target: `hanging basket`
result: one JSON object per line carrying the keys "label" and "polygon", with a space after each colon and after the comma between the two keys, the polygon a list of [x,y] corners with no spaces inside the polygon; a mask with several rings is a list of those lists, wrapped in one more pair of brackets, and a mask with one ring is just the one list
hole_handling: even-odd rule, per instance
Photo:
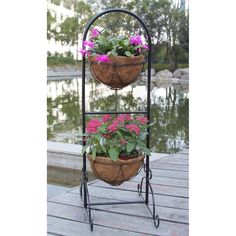
{"label": "hanging basket", "polygon": [[138,156],[137,158],[133,158],[128,160],[122,160],[118,159],[117,161],[112,161],[110,158],[97,156],[95,160],[93,160],[92,156],[88,154],[88,158],[90,162],[91,168],[92,169],[95,176],[99,179],[111,185],[116,186],[117,186],[130,179],[138,174],[141,168],[143,163],[144,157],[143,155]]}
{"label": "hanging basket", "polygon": [[95,59],[95,57],[90,56],[89,55],[88,60],[90,63],[90,69],[92,74],[95,79],[101,82],[106,85],[110,88],[116,90],[121,89],[136,81],[139,77],[141,72],[142,72],[144,63],[144,58],[143,54],[138,56],[131,57],[119,56],[113,56],[109,57],[111,61],[110,63],[98,63]]}

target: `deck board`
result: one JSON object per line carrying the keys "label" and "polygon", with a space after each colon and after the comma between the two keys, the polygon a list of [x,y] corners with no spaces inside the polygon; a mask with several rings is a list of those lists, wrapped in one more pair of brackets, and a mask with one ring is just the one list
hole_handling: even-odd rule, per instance
{"label": "deck board", "polygon": [[[100,206],[95,206],[92,208],[99,210],[109,211],[117,213],[122,213],[130,215],[139,215],[142,217],[150,217],[150,216],[146,207],[143,203],[139,205],[135,204],[133,205],[129,205],[127,208],[127,205],[113,206],[114,205]],[[174,222],[184,223],[188,223],[188,211],[189,210],[168,208],[160,206],[156,206],[157,211],[161,219]],[[55,197],[50,200],[49,202],[65,204],[73,206],[78,206],[83,207],[83,201],[75,194],[70,194],[66,193],[68,194],[63,194]],[[111,202],[113,199],[106,198],[96,197],[91,196],[91,201],[94,202]],[[137,208],[138,205],[138,210]]]}
{"label": "deck board", "polygon": [[[178,187],[161,185],[152,183],[152,187],[155,195],[167,195],[180,197],[184,197],[188,198],[188,188],[182,188]],[[99,187],[106,188],[120,189],[126,191],[133,191],[137,192],[137,183],[135,182],[131,182],[131,181],[123,183],[122,185],[114,187],[115,186],[110,186],[103,182],[99,181],[99,182],[93,184],[93,186]],[[145,187],[145,184],[144,185]],[[145,188],[144,189],[145,191]]]}
{"label": "deck board", "polygon": [[[156,235],[157,229],[155,228],[151,219],[142,217],[128,215],[122,214],[117,214],[113,212],[107,212],[97,211],[93,211],[94,220],[94,224],[96,225],[110,227],[123,230],[127,230],[138,233],[143,234],[147,233]],[[66,205],[62,204],[48,202],[48,215],[53,216],[60,217],[64,219],[68,219],[74,221],[86,223],[87,221],[87,216],[86,212],[83,207]],[[159,235],[171,235],[172,232],[175,231],[177,235],[182,235],[182,233],[188,229],[188,225],[179,224],[170,222],[163,221],[158,230]]]}
{"label": "deck board", "polygon": [[[187,181],[189,178],[189,174],[188,172],[184,172],[172,170],[155,169],[152,168],[152,175],[155,176],[165,177],[174,178],[186,179]],[[141,173],[145,174],[144,173],[143,170]]]}
{"label": "deck board", "polygon": [[[121,201],[137,201],[141,200],[137,192],[129,192],[118,189],[119,188],[113,189],[111,188],[108,190],[97,187],[91,185],[89,188],[89,192],[90,196],[96,196],[101,198],[105,196],[106,198]],[[157,205],[168,207],[184,209],[188,209],[188,199],[178,197],[163,195],[154,195],[155,200]],[[79,195],[79,189],[74,190],[70,192]]]}
{"label": "deck board", "polygon": [[[184,236],[188,236],[189,225],[188,196],[188,151],[186,150],[177,154],[167,156],[155,161],[150,162],[153,176],[151,180],[155,200],[156,210],[161,219],[159,229],[155,228],[149,212],[144,204],[118,205],[93,206],[94,231],[90,233],[90,228],[88,222],[88,216],[86,211],[83,207],[83,200],[79,194],[79,186],[68,191],[52,197],[48,199],[48,236],[59,235],[65,236],[84,235],[114,235],[135,235]],[[91,202],[131,201],[141,200],[137,192],[137,184],[145,173],[140,171],[140,174],[134,179],[116,187],[111,186],[99,180],[94,181],[89,184],[89,190]],[[150,199],[150,206],[153,204]]]}

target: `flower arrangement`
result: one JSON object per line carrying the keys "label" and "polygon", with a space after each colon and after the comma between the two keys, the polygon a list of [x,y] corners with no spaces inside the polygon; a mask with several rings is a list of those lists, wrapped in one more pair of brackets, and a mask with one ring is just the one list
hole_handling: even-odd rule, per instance
{"label": "flower arrangement", "polygon": [[82,135],[86,138],[86,144],[83,148],[83,153],[89,148],[88,153],[91,153],[94,160],[97,156],[101,156],[110,158],[115,161],[122,156],[128,156],[144,154],[145,155],[150,155],[150,150],[146,146],[144,142],[148,133],[147,131],[148,127],[153,124],[148,124],[148,119],[144,116],[140,116],[132,117],[128,114],[120,115],[116,117],[106,114],[100,119],[91,119],[87,124],[86,133]]}
{"label": "flower arrangement", "polygon": [[116,37],[108,36],[106,36],[100,32],[97,28],[93,28],[90,35],[90,39],[89,41],[87,40],[83,41],[83,49],[80,50],[80,53],[84,56],[94,56],[96,61],[99,63],[111,63],[110,55],[111,56],[119,56],[132,57],[140,55],[144,51],[148,50],[148,46],[144,43],[140,35],[136,34],[132,36],[121,35]]}

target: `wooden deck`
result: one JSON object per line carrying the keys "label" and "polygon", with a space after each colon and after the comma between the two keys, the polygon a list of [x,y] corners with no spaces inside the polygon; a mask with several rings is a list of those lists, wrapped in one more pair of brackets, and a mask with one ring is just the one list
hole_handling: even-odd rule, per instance
{"label": "wooden deck", "polygon": [[[80,235],[84,236],[95,235],[109,236],[124,235],[130,236],[143,235],[178,236],[187,236],[189,227],[188,194],[188,149],[177,154],[168,156],[150,163],[153,176],[151,180],[152,187],[155,194],[156,210],[161,219],[159,228],[156,229],[150,214],[144,204],[118,205],[95,206],[92,211],[94,224],[94,229],[91,233],[88,221],[88,217],[83,206],[83,202],[79,194],[79,187],[76,187],[66,192],[48,199],[48,236],[56,235],[71,236],[76,236]],[[99,180],[95,180],[89,184],[90,197],[92,202],[104,202],[124,200],[136,201],[140,199],[137,192],[137,185],[144,173],[140,173],[136,178],[117,187],[113,187]]]}

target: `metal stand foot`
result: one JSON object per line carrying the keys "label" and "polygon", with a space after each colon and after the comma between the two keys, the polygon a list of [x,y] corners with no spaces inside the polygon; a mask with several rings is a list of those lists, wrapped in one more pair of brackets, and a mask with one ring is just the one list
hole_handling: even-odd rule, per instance
{"label": "metal stand foot", "polygon": [[[143,191],[143,183],[145,179],[146,181],[146,176],[142,178],[140,183],[137,186],[137,188],[139,196],[143,197],[143,201],[131,201],[121,202],[99,203],[91,203],[89,195],[88,186],[88,178],[87,171],[84,172],[84,176],[82,180],[81,179],[80,194],[81,198],[83,195],[84,199],[84,206],[86,210],[89,219],[90,229],[92,232],[93,230],[93,222],[92,211],[91,206],[96,205],[103,205],[128,204],[145,203],[153,219],[154,224],[156,228],[158,228],[160,223],[160,219],[158,214],[156,214],[155,203],[154,193],[151,185],[150,180],[152,178],[152,174],[150,169],[149,168],[149,173],[150,173],[149,177],[147,181],[149,190],[150,190],[152,202],[152,210],[150,207],[147,203],[142,195]],[[146,173],[145,163],[144,165],[144,170]]]}
{"label": "metal stand foot", "polygon": [[[80,195],[81,197],[84,196],[84,206],[86,210],[87,214],[89,218],[90,230],[93,231],[93,222],[91,208],[91,204],[89,194],[88,187],[87,182],[88,184],[88,175],[87,171],[83,171],[84,175],[83,174],[83,179],[81,180],[80,191]],[[84,193],[83,191],[84,189]]]}
{"label": "metal stand foot", "polygon": [[[148,200],[145,202],[147,202],[146,205],[149,211],[152,216],[154,223],[155,227],[158,228],[160,223],[160,219],[158,214],[156,214],[155,203],[154,193],[151,185],[150,180],[152,177],[152,173],[150,168],[149,171],[149,176],[148,180],[146,176],[144,176],[141,180],[141,181],[137,186],[137,188],[139,196],[142,196],[142,193],[143,183],[145,179],[147,184],[148,182],[148,187],[150,191],[152,200],[152,205],[153,203],[152,211],[150,208],[148,204]],[[146,173],[146,166],[144,163],[144,170]]]}

